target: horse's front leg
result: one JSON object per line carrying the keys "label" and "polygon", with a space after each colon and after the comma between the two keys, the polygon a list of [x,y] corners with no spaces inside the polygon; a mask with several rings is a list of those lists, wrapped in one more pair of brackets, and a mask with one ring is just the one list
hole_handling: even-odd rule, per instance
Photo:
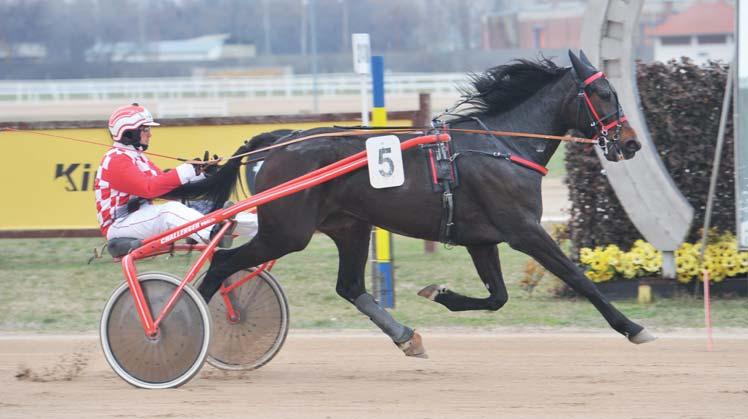
{"label": "horse's front leg", "polygon": [[342,220],[338,218],[334,226],[321,226],[320,230],[332,238],[338,248],[339,256],[339,268],[336,289],[338,294],[352,304],[361,312],[370,318],[406,355],[427,358],[420,336],[412,329],[398,322],[384,309],[378,304],[372,295],[366,292],[365,283],[365,267],[368,255],[371,226],[366,223],[353,219]]}
{"label": "horse's front leg", "polygon": [[452,311],[483,310],[497,311],[507,302],[508,296],[501,271],[497,245],[466,246],[471,256],[480,278],[490,293],[487,298],[477,298],[469,297],[456,293],[442,285],[430,285],[419,291],[418,295],[439,303],[443,305]]}
{"label": "horse's front leg", "polygon": [[632,342],[638,344],[651,341],[656,338],[650,334],[641,326],[633,322],[619,311],[601,294],[597,288],[583,273],[563,252],[541,225],[533,223],[525,229],[517,229],[515,236],[508,241],[513,248],[527,254],[535,259],[548,270],[562,280],[577,292],[584,296],[596,307],[613,329],[624,335]]}

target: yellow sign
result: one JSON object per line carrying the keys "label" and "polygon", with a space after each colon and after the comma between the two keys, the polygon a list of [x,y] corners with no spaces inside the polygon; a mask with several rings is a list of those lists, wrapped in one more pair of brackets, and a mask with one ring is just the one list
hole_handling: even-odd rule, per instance
{"label": "yellow sign", "polygon": [[[93,183],[98,166],[111,141],[104,121],[101,129],[70,129],[35,131],[42,133],[98,142],[102,147],[43,136],[23,131],[0,131],[0,143],[5,151],[0,169],[0,180],[3,186],[3,201],[0,207],[0,231],[21,230],[65,230],[98,228],[93,189]],[[230,155],[246,140],[258,134],[282,128],[303,129],[332,125],[334,123],[313,123],[160,127],[154,127],[149,152],[183,158],[202,157],[205,150],[223,156]],[[178,161],[152,156],[148,156],[156,165],[163,169],[175,167]],[[342,121],[337,124],[356,125],[353,121]],[[411,121],[399,121],[406,125]]]}

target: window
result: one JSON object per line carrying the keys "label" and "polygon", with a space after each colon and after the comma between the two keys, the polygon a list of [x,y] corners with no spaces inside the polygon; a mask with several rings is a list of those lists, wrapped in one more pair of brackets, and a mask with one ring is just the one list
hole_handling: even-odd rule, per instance
{"label": "window", "polygon": [[727,41],[727,34],[712,34],[710,35],[701,35],[697,36],[697,40],[699,44],[725,44]]}
{"label": "window", "polygon": [[665,36],[661,37],[661,41],[662,45],[689,45],[691,42],[691,36]]}

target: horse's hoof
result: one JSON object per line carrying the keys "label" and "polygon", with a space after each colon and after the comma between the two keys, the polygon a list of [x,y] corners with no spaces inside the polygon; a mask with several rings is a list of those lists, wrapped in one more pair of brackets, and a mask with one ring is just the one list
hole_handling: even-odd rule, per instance
{"label": "horse's hoof", "polygon": [[435,300],[436,296],[447,291],[447,287],[443,285],[432,284],[420,290],[417,294],[420,296],[433,301]]}
{"label": "horse's hoof", "polygon": [[397,343],[397,346],[403,351],[406,356],[409,356],[421,358],[428,358],[420,334],[414,332],[413,336],[407,341],[401,343]]}
{"label": "horse's hoof", "polygon": [[633,336],[628,337],[629,341],[635,344],[640,344],[647,343],[653,341],[657,339],[657,337],[649,333],[646,329],[642,329],[640,332]]}

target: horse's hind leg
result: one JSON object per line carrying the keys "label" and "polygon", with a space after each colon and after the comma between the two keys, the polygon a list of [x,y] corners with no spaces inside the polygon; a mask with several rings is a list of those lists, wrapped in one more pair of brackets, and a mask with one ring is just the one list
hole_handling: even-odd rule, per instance
{"label": "horse's hind leg", "polygon": [[478,298],[468,297],[454,292],[443,286],[431,285],[424,288],[418,294],[423,297],[438,302],[452,311],[481,310],[490,310],[495,311],[501,308],[508,300],[508,296],[501,271],[497,245],[466,246],[480,277],[489,292],[489,296],[485,298]]}
{"label": "horse's hind leg", "polygon": [[563,252],[540,224],[536,224],[527,229],[521,230],[509,243],[512,247],[531,256],[547,269],[566,283],[577,292],[584,296],[596,307],[613,329],[626,336],[631,342],[639,344],[651,341],[656,339],[642,327],[629,319],[614,307],[599,291],[595,286],[574,264]]}
{"label": "horse's hind leg", "polygon": [[242,269],[257,266],[265,262],[279,258],[289,253],[304,249],[311,239],[315,230],[316,214],[310,211],[304,217],[300,216],[296,217],[293,223],[287,222],[282,223],[266,216],[260,224],[259,232],[247,243],[236,248],[220,250],[214,254],[211,264],[205,277],[198,289],[206,301],[210,301],[211,298],[220,287],[223,280]]}
{"label": "horse's hind leg", "polygon": [[332,238],[338,248],[339,256],[339,269],[336,290],[339,295],[351,303],[360,311],[366,315],[404,351],[409,356],[426,357],[420,336],[410,328],[399,323],[385,310],[376,302],[372,295],[366,292],[365,281],[365,267],[368,255],[371,225],[353,218],[345,218],[335,217],[335,223],[323,225],[318,228]]}

